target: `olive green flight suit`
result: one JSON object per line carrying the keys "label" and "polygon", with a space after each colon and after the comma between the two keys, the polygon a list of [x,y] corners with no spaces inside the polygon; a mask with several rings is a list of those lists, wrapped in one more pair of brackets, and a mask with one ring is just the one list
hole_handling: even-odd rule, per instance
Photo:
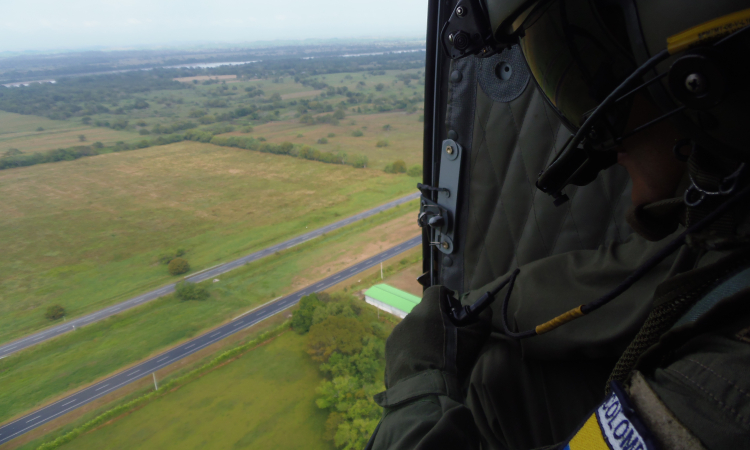
{"label": "olive green flight suit", "polygon": [[[621,298],[588,316],[541,336],[518,342],[493,333],[474,366],[465,392],[457,382],[434,383],[416,395],[403,384],[396,404],[377,398],[385,408],[383,420],[371,442],[371,448],[472,448],[512,449],[561,448],[604,397],[608,379],[616,362],[612,355],[620,357],[613,375],[624,383],[643,422],[650,426],[656,442],[665,450],[682,448],[713,449],[750,448],[750,250],[697,252],[685,247],[670,265],[668,277],[652,294],[635,286],[630,298]],[[573,286],[585,294],[594,292],[588,284],[608,281],[593,279],[598,264],[605,274],[638,262],[638,239],[596,253],[601,259],[576,252],[542,260],[521,268],[511,302],[512,329],[525,330],[568,308],[571,294]],[[533,293],[541,284],[554,298],[535,299]],[[640,331],[622,328],[618,323],[630,324],[646,321]],[[494,303],[493,328],[497,329],[499,303]],[[470,302],[485,289],[469,293],[463,301]],[[546,311],[533,310],[548,301]],[[561,302],[559,311],[554,310],[555,298]],[[637,303],[637,296],[654,300]],[[451,443],[449,447],[439,447],[440,442]],[[398,383],[388,390],[400,391]]]}

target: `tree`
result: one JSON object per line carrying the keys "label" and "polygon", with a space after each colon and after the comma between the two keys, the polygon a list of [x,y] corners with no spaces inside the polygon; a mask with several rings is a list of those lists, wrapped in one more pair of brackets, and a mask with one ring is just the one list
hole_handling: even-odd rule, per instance
{"label": "tree", "polygon": [[317,308],[323,304],[314,293],[301,298],[299,304],[299,309],[293,312],[291,326],[298,334],[303,334],[308,332],[313,323],[313,316],[316,308]]}
{"label": "tree", "polygon": [[378,83],[375,87],[376,90],[378,91],[382,91],[385,87],[386,86],[382,83]]}
{"label": "tree", "polygon": [[412,166],[408,169],[407,174],[411,177],[419,177],[423,175],[423,167],[420,165],[415,165],[413,166]]}
{"label": "tree", "polygon": [[53,305],[48,307],[45,313],[45,318],[52,321],[57,320],[65,316],[66,313],[64,309],[61,305]]}
{"label": "tree", "polygon": [[23,154],[22,153],[19,149],[15,148],[9,148],[3,155],[3,157],[10,157],[15,156]]}
{"label": "tree", "polygon": [[187,272],[191,269],[186,259],[180,257],[176,257],[169,262],[168,266],[168,270],[171,275],[179,275]]}
{"label": "tree", "polygon": [[81,118],[81,120],[83,124],[87,125],[91,123],[91,117],[85,116]]}
{"label": "tree", "polygon": [[355,168],[366,168],[368,165],[369,161],[367,156],[365,155],[355,155],[353,159],[352,160],[351,165]]}
{"label": "tree", "polygon": [[205,287],[198,284],[186,281],[182,281],[176,285],[175,291],[176,297],[182,301],[188,301],[193,300],[200,301],[208,299],[210,295],[208,291]]}
{"label": "tree", "polygon": [[328,139],[324,137],[322,137],[317,140],[318,145],[319,144],[326,144],[328,143]]}
{"label": "tree", "polygon": [[93,146],[96,149],[100,149],[104,148],[104,144],[102,142],[98,141],[94,143]]}
{"label": "tree", "polygon": [[311,356],[313,360],[320,362],[326,362],[334,352],[346,354],[352,354],[358,352],[362,349],[363,345],[362,341],[365,336],[365,331],[362,325],[356,318],[339,316],[331,316],[321,322],[310,327],[307,344],[308,352]]}
{"label": "tree", "polygon": [[44,128],[40,126],[41,127],[37,127],[36,131],[39,132],[44,131]]}
{"label": "tree", "polygon": [[383,147],[387,147],[389,144],[390,143],[386,140],[380,139],[382,140],[378,140],[376,144],[376,147],[380,148]]}
{"label": "tree", "polygon": [[363,136],[363,132],[360,130],[355,130],[350,134],[355,137],[359,137]]}
{"label": "tree", "polygon": [[77,136],[79,137],[78,138],[80,142],[85,142],[86,140],[86,136],[82,134]]}
{"label": "tree", "polygon": [[278,102],[282,99],[280,94],[279,93],[275,93],[271,95],[270,100],[270,101],[274,102]]}
{"label": "tree", "polygon": [[398,160],[393,163],[393,167],[394,173],[406,173],[407,169],[406,163],[402,160]]}

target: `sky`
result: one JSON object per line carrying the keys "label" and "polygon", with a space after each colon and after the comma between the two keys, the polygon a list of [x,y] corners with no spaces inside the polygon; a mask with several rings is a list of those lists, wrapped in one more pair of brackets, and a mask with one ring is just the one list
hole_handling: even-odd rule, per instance
{"label": "sky", "polygon": [[259,41],[343,38],[423,38],[426,30],[427,0],[138,0],[0,0],[0,51],[55,50],[72,50],[103,47],[110,48],[157,47],[206,43],[243,43]]}

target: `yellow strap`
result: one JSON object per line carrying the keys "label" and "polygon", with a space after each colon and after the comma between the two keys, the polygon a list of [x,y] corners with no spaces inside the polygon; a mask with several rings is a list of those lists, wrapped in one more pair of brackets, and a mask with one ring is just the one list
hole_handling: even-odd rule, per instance
{"label": "yellow strap", "polygon": [[584,315],[581,309],[583,305],[581,305],[563,314],[558,316],[547,322],[536,327],[535,330],[538,335],[548,332],[566,323]]}
{"label": "yellow strap", "polygon": [[728,35],[746,26],[750,25],[750,9],[745,9],[701,24],[667,38],[667,49],[671,55],[698,45],[715,40]]}

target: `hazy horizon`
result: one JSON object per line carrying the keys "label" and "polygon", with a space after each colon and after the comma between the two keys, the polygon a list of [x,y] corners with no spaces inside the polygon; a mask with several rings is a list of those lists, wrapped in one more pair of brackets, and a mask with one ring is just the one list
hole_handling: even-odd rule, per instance
{"label": "hazy horizon", "polygon": [[423,36],[426,28],[427,0],[380,0],[376,2],[350,2],[342,9],[341,3],[328,0],[313,2],[302,0],[278,0],[272,3],[259,1],[215,0],[208,4],[194,0],[173,1],[121,0],[71,0],[65,3],[49,0],[29,0],[23,3],[4,5],[0,24],[0,52],[83,50],[95,48],[145,48],[239,44],[263,41],[298,41],[308,39],[406,39]]}

